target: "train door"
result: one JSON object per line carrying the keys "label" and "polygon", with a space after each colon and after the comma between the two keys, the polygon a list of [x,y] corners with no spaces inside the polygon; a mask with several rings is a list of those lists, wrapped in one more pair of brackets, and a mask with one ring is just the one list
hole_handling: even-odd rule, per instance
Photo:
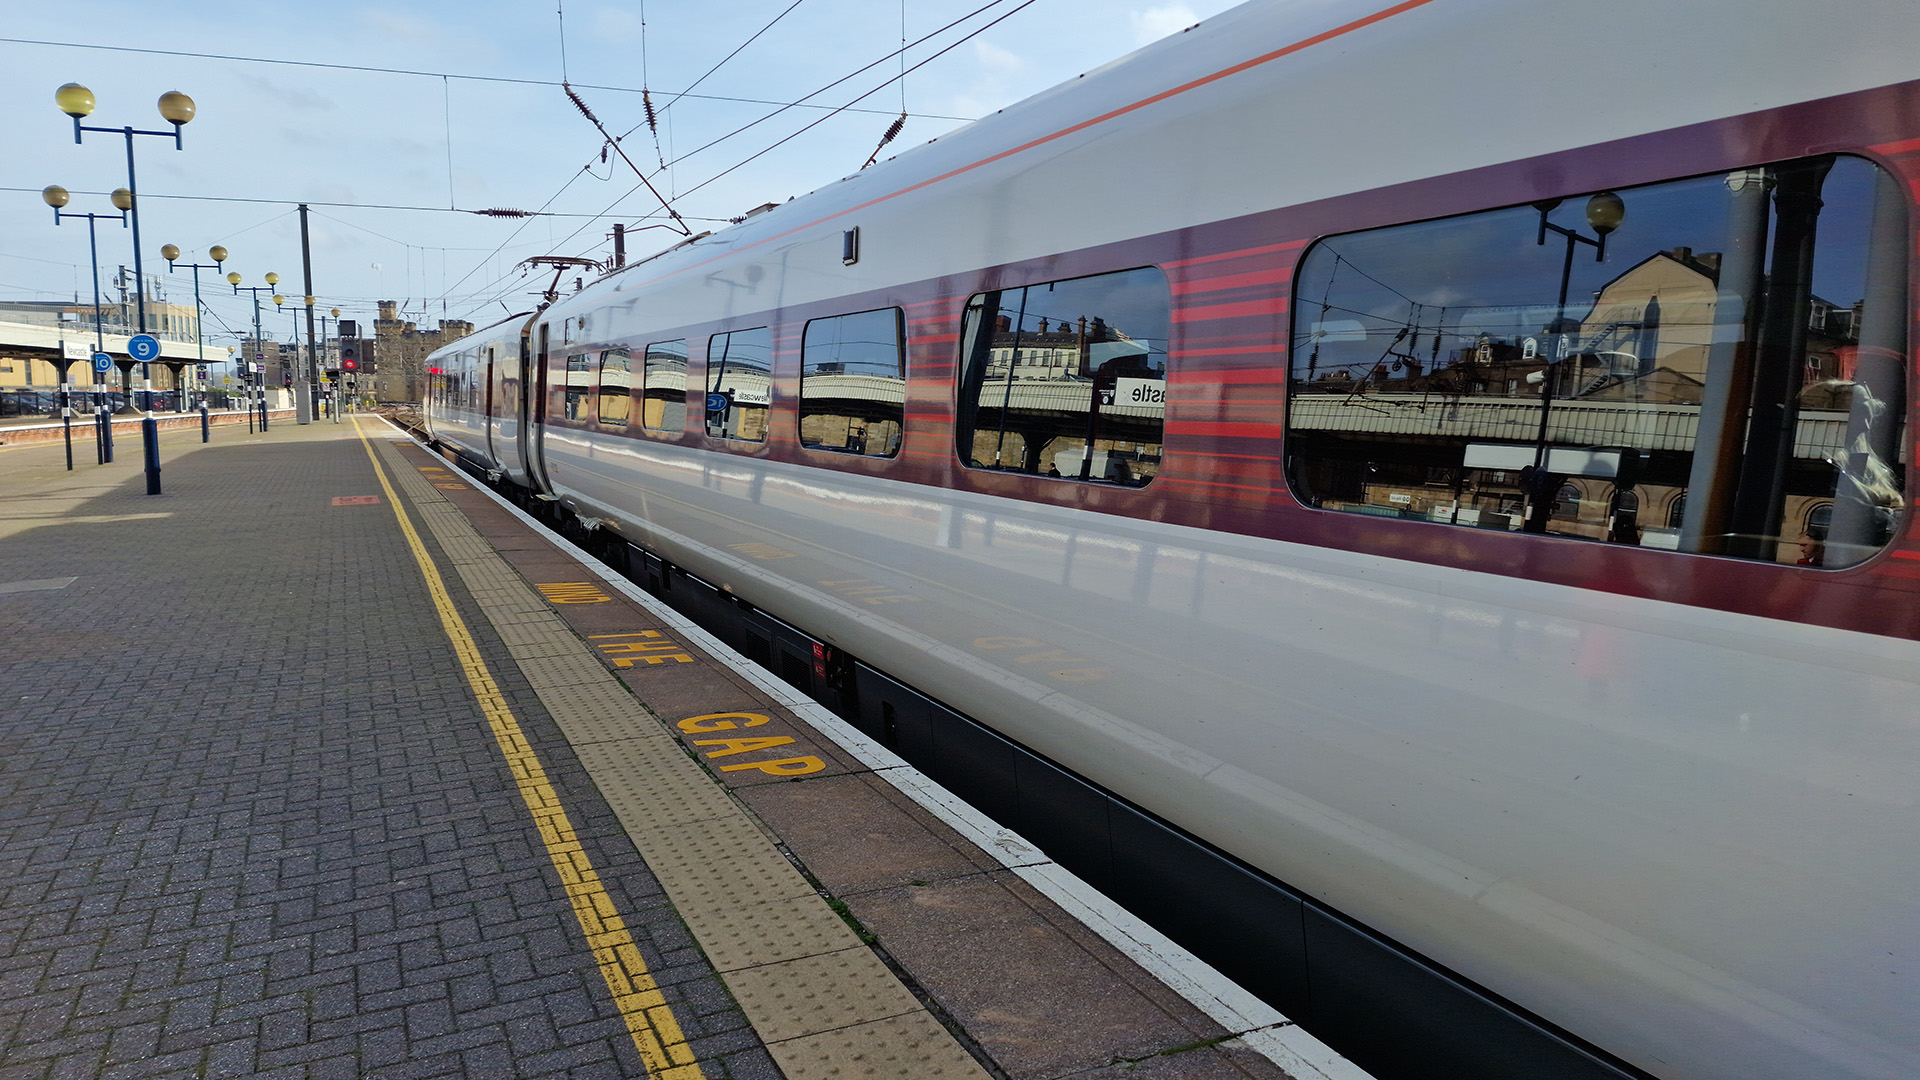
{"label": "train door", "polygon": [[532,486],[541,492],[551,494],[552,486],[547,476],[543,445],[546,414],[550,333],[550,323],[541,322],[535,332],[536,344],[533,351],[532,362],[524,373],[529,387],[521,397],[521,412],[523,439],[523,453]]}
{"label": "train door", "polygon": [[509,336],[504,336],[496,343],[494,400],[490,415],[490,431],[496,458],[506,476],[523,488],[532,486],[526,467],[522,434],[524,427],[523,409],[529,359],[529,324],[523,323]]}
{"label": "train door", "polygon": [[496,358],[496,347],[490,344],[484,350],[484,367],[478,374],[481,381],[479,385],[483,395],[481,411],[477,419],[483,430],[483,439],[488,461],[498,464],[500,456],[495,444],[492,420],[495,408]]}

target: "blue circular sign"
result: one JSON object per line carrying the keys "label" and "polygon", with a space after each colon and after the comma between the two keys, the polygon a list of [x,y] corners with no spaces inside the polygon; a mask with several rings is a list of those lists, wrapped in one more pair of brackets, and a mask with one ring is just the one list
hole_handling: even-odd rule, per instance
{"label": "blue circular sign", "polygon": [[154,336],[147,334],[137,334],[127,340],[127,354],[135,360],[143,363],[153,360],[159,356],[161,351],[161,344]]}
{"label": "blue circular sign", "polygon": [[93,369],[97,372],[105,373],[111,370],[113,366],[113,360],[110,354],[102,352],[97,352],[92,354],[91,360]]}
{"label": "blue circular sign", "polygon": [[731,403],[731,395],[723,392],[711,392],[706,395],[706,409],[711,412],[725,411]]}

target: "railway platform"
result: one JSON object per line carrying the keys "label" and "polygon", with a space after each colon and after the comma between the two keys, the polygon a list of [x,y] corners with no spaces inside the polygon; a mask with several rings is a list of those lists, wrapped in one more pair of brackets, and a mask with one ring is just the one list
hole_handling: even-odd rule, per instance
{"label": "railway platform", "polygon": [[65,1077],[283,1077],[1042,1078],[1216,1080],[1360,1078],[1363,1074],[804,698],[536,526],[382,420],[361,414],[338,424],[162,433],[163,495],[148,496],[138,459],[66,470],[60,444],[0,446],[0,1032],[0,1080]]}

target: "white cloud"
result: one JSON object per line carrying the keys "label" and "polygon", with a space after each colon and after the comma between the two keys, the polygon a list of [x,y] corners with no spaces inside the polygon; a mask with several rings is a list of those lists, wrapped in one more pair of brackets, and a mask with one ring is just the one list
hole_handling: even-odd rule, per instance
{"label": "white cloud", "polygon": [[1174,2],[1131,13],[1130,18],[1137,45],[1144,45],[1187,28],[1201,20],[1185,2]]}
{"label": "white cloud", "polygon": [[976,57],[985,70],[999,72],[1010,72],[1024,69],[1028,63],[1026,59],[1009,50],[982,39],[976,39],[973,44]]}

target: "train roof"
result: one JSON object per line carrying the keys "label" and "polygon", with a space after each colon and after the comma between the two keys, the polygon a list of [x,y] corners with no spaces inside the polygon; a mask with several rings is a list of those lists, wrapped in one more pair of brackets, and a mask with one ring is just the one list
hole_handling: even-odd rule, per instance
{"label": "train roof", "polygon": [[[1465,170],[1914,79],[1920,71],[1920,5],[1907,0],[1866,0],[1836,7],[1783,1],[1730,6],[1719,0],[1623,0],[1598,8],[1565,0],[1489,0],[1465,5],[1428,0],[1254,0],[827,186],[607,276],[554,304],[553,315],[621,303],[624,295],[744,257],[777,261],[788,280],[779,304],[1016,261]],[[841,230],[865,227],[860,267],[840,268]],[[791,252],[808,245],[808,273],[796,277]]]}

